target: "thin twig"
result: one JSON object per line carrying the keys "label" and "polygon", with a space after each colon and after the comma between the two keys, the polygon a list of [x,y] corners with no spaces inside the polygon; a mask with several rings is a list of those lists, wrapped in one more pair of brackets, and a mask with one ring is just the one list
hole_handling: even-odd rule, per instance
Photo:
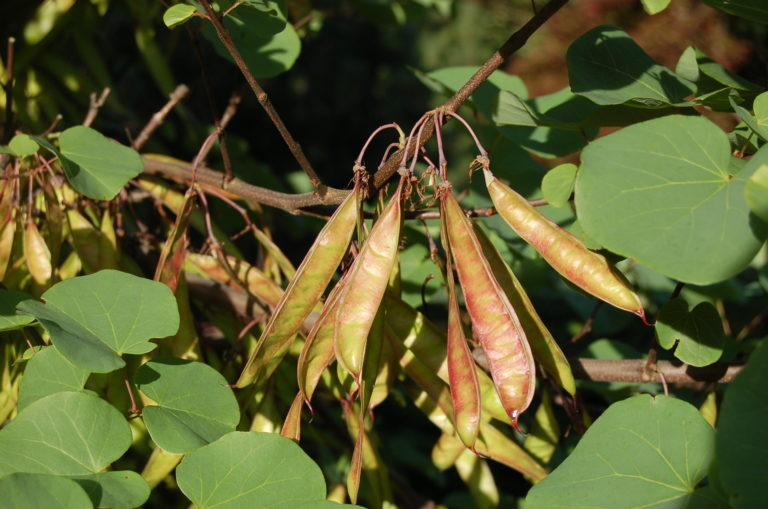
{"label": "thin twig", "polygon": [[105,103],[111,91],[111,87],[105,87],[98,98],[95,93],[91,93],[90,98],[90,106],[83,123],[84,126],[91,126],[95,120],[100,110]]}
{"label": "thin twig", "polygon": [[319,196],[323,197],[326,193],[326,187],[321,181],[312,167],[299,144],[290,133],[276,110],[271,103],[267,94],[254,77],[232,40],[227,30],[217,16],[208,0],[200,0],[202,5],[206,11],[215,29],[220,40],[232,57],[254,93],[259,103],[263,108],[281,135],[296,160],[307,175]]}
{"label": "thin twig", "polygon": [[[201,167],[197,169],[199,181],[250,200],[295,213],[303,208],[322,205],[339,205],[350,191],[317,186],[317,193],[291,194],[283,193],[248,184],[238,179],[227,181],[221,173]],[[448,111],[456,111],[483,82],[517,50],[522,47],[530,36],[569,0],[552,0],[507,40],[483,65],[454,96],[441,107]],[[417,144],[415,139],[409,139],[406,143],[406,148],[394,152],[380,167],[370,180],[374,188],[381,188],[397,170],[414,152],[417,145],[421,146],[429,140],[434,132],[433,114],[426,121],[422,137]],[[145,172],[189,181],[191,168],[189,164],[162,162],[144,158]],[[279,119],[267,96],[250,73],[238,53],[232,55],[249,83],[256,94],[259,101],[273,120],[273,115]],[[294,155],[300,163],[306,160],[300,148],[287,131],[281,120],[276,125],[290,149],[298,148]],[[438,213],[427,212],[417,217],[421,219],[430,219],[439,217]],[[226,46],[237,51],[224,29],[222,32],[230,46],[223,40]],[[217,29],[223,29],[220,21],[214,15],[212,22]],[[210,11],[210,4],[206,1],[201,3]],[[491,214],[478,213],[478,217]]]}
{"label": "thin twig", "polygon": [[137,150],[140,150],[148,140],[156,129],[160,126],[168,114],[189,92],[189,88],[184,84],[180,84],[176,88],[170,95],[167,103],[159,110],[154,114],[133,142],[132,147]]}
{"label": "thin twig", "polygon": [[571,358],[569,361],[575,378],[603,382],[662,383],[661,373],[668,384],[692,384],[704,382],[717,382],[726,383],[731,381],[741,370],[743,366],[718,363],[701,368],[697,368],[686,365],[675,365],[668,361],[657,361],[656,368],[651,373],[650,377],[646,377],[645,372],[646,361],[642,359],[627,360],[581,359]]}
{"label": "thin twig", "polygon": [[[570,0],[552,0],[542,8],[522,27],[512,35],[448,101],[440,107],[445,111],[455,111],[476,91],[478,87],[514,53],[523,46],[535,31]],[[374,187],[379,188],[396,172],[399,166],[399,162],[403,157],[403,150],[411,157],[418,144],[409,142],[405,149],[399,151],[395,152],[381,168],[376,172],[371,180]],[[427,120],[423,138],[419,141],[422,145],[430,139],[434,132],[434,116]]]}

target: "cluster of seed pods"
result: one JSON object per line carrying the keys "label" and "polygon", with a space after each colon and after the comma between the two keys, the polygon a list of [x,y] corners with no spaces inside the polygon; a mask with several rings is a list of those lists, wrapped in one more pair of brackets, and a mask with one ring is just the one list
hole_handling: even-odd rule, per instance
{"label": "cluster of seed pods", "polygon": [[[300,330],[309,329],[298,360],[297,375],[299,389],[283,428],[284,435],[299,440],[301,407],[305,404],[312,410],[311,399],[324,373],[335,359],[354,384],[344,403],[348,422],[354,413],[356,441],[348,483],[349,498],[356,500],[363,460],[366,416],[373,405],[371,394],[381,375],[382,353],[388,347],[390,355],[407,352],[413,347],[394,338],[399,327],[396,289],[391,275],[396,272],[404,204],[410,193],[417,153],[409,170],[402,163],[399,185],[366,235],[362,235],[361,199],[366,185],[362,154],[356,162],[356,187],[328,221],[280,298],[239,379],[237,387],[263,382],[270,376]],[[449,303],[446,352],[447,380],[450,391],[450,419],[452,428],[466,447],[484,454],[489,450],[486,421],[500,415],[492,410],[500,404],[503,418],[519,431],[518,418],[529,406],[536,390],[536,359],[548,374],[571,395],[576,389],[566,358],[537,314],[513,272],[483,233],[464,213],[448,182],[441,130],[445,113],[438,111],[426,115],[414,126],[408,139],[415,138],[417,144],[429,115],[434,115],[440,156],[439,170],[428,160],[441,216],[441,236],[446,258],[446,281]],[[646,319],[640,300],[622,276],[614,270],[602,256],[586,248],[580,240],[554,224],[518,194],[491,175],[488,156],[472,132],[481,154],[477,159],[483,168],[488,190],[498,212],[521,237],[534,247],[555,270],[591,295]],[[349,248],[350,241],[357,225],[360,243],[355,258],[327,296],[311,329],[304,322],[317,306]],[[473,339],[483,349],[492,383],[476,364],[463,327],[459,299],[459,287],[472,325]],[[441,389],[432,382],[424,390],[438,398]],[[483,408],[490,416],[480,415]],[[460,284],[454,283],[454,271]],[[494,395],[488,398],[488,386]]]}

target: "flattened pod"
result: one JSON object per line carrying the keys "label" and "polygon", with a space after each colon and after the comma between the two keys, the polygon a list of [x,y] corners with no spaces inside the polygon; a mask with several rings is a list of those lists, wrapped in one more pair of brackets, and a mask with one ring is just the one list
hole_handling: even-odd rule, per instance
{"label": "flattened pod", "polygon": [[[446,244],[447,261],[446,276],[449,303],[447,341],[447,354],[450,390],[453,403],[454,425],[461,440],[466,447],[473,448],[478,436],[481,412],[481,404],[480,389],[474,359],[469,349],[465,335],[462,327],[453,274],[452,254],[450,248]],[[442,213],[443,232],[447,229],[445,225],[446,215]]]}
{"label": "flattened pod", "polygon": [[297,378],[300,394],[312,412],[311,399],[323,372],[332,361],[334,357],[334,333],[335,317],[339,298],[345,280],[341,280],[333,289],[326,300],[323,310],[308,335],[298,359],[297,368]]}
{"label": "flattened pod", "polygon": [[44,285],[49,281],[52,275],[51,254],[49,249],[43,237],[35,224],[31,221],[27,221],[25,227],[23,241],[23,250],[27,266],[32,277],[37,284]]}
{"label": "flattened pod", "polygon": [[339,207],[321,231],[287,287],[280,301],[276,307],[237,383],[236,387],[244,387],[254,382],[259,375],[263,378],[270,376],[287,350],[291,341],[308,315],[320,299],[346,251],[355,225],[358,212],[358,191],[357,186]]}
{"label": "flattened pod", "polygon": [[402,217],[401,197],[403,182],[402,177],[397,190],[373,227],[367,239],[350,270],[347,283],[340,298],[336,319],[334,338],[336,357],[342,367],[352,375],[359,386],[368,335],[389,282],[389,277],[397,257]]}
{"label": "flattened pod", "polygon": [[517,418],[530,404],[535,388],[535,367],[531,351],[521,325],[508,299],[493,275],[473,230],[470,220],[466,217],[451,191],[447,188],[441,196],[448,239],[467,306],[477,337],[486,355],[493,380],[503,405],[511,419],[513,426],[517,427]]}
{"label": "flattened pod", "polygon": [[552,267],[565,278],[586,292],[616,307],[633,313],[639,316],[645,321],[645,313],[639,298],[624,278],[612,269],[603,256],[588,249],[583,242],[548,219],[520,195],[497,179],[486,167],[484,173],[488,191],[498,212],[515,232],[539,252]]}

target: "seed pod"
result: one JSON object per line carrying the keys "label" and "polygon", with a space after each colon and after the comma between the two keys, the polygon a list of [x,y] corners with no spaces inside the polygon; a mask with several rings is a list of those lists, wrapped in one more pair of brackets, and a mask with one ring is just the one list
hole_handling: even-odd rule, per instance
{"label": "seed pod", "polygon": [[334,327],[338,301],[345,280],[341,280],[333,289],[326,300],[325,305],[318,319],[309,333],[299,356],[297,367],[297,377],[300,394],[312,412],[311,400],[314,392],[324,371],[334,358]]}
{"label": "seed pod", "polygon": [[[276,307],[283,295],[283,289],[260,270],[244,261],[231,256],[226,256],[227,262],[240,281],[246,283],[247,291],[271,307]],[[194,272],[201,272],[207,277],[221,283],[234,287],[241,287],[238,283],[232,280],[230,273],[223,268],[219,260],[215,257],[192,253],[187,253],[185,257],[186,270],[190,270]]]}
{"label": "seed pod", "polygon": [[16,220],[13,213],[9,212],[6,220],[0,228],[0,282],[5,278],[6,269],[7,270],[13,248],[16,229]]}
{"label": "seed pod", "polygon": [[515,310],[531,347],[534,357],[542,366],[569,394],[574,395],[576,390],[575,381],[568,361],[554,338],[537,313],[524,289],[510,267],[490,240],[476,223],[473,228],[495,277]]}
{"label": "seed pod", "polygon": [[530,348],[521,325],[508,299],[494,277],[473,230],[471,222],[464,214],[450,189],[444,189],[441,195],[441,212],[445,217],[448,243],[453,254],[459,279],[476,335],[486,355],[490,371],[502,403],[516,429],[518,416],[530,405],[535,388],[535,367]]}
{"label": "seed pod", "polygon": [[[446,341],[445,333],[441,332],[430,320],[403,301],[387,295],[386,299],[387,315],[387,323],[393,334],[405,347],[409,349],[434,373],[444,382],[449,383]],[[490,377],[481,369],[477,366],[476,371],[481,393],[482,406],[484,414],[509,424],[510,419],[501,403],[499,395]]]}
{"label": "seed pod", "polygon": [[[447,354],[450,390],[453,404],[454,420],[454,425],[461,440],[466,447],[473,448],[478,436],[481,410],[480,390],[475,362],[469,347],[462,327],[454,280],[451,247],[443,238],[446,251],[446,278],[449,304],[448,315]],[[442,226],[442,231],[446,232],[446,215],[441,212]]]}
{"label": "seed pod", "polygon": [[498,212],[515,232],[542,255],[545,260],[559,273],[565,278],[586,292],[616,307],[633,313],[645,320],[645,313],[638,295],[633,291],[626,280],[611,267],[603,256],[588,249],[582,241],[552,222],[520,195],[497,179],[488,169],[484,168],[485,181],[492,200]]}
{"label": "seed pod", "polygon": [[336,357],[342,367],[352,375],[359,386],[365,353],[367,338],[387,287],[391,271],[396,260],[402,219],[402,191],[404,178],[401,178],[398,188],[389,203],[373,226],[367,239],[350,270],[348,281],[340,298],[336,319],[334,338]]}
{"label": "seed pod", "polygon": [[286,352],[293,338],[306,318],[320,299],[346,251],[354,228],[359,208],[357,186],[338,208],[321,231],[281,298],[263,332],[236,385],[238,387],[244,387],[254,382],[259,377],[265,379],[270,376]]}
{"label": "seed pod", "polygon": [[35,282],[41,285],[45,285],[50,279],[52,275],[51,254],[45,240],[32,220],[27,220],[25,227],[23,242],[23,250],[27,266],[31,275]]}
{"label": "seed pod", "polygon": [[301,412],[303,405],[303,398],[301,393],[298,393],[294,399],[281,429],[280,435],[290,439],[298,443],[300,439],[301,423]]}

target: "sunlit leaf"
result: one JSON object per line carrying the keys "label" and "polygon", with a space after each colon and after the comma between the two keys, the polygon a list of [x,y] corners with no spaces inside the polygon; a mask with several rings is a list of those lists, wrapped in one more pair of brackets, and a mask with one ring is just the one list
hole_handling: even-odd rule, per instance
{"label": "sunlit leaf", "polygon": [[753,174],[748,180],[745,187],[745,197],[753,213],[764,221],[768,222],[768,164],[762,164]]}
{"label": "sunlit leaf", "polygon": [[31,156],[37,152],[39,148],[38,144],[27,134],[16,134],[10,141],[8,146],[16,156],[21,157]]}
{"label": "sunlit leaf", "polygon": [[93,505],[87,494],[79,484],[68,478],[45,474],[21,473],[14,473],[0,478],[0,493],[2,493],[2,502],[5,507],[14,508],[30,508],[85,509],[92,508]]}
{"label": "sunlit leaf", "polygon": [[701,302],[689,312],[687,302],[680,298],[669,301],[658,312],[655,328],[658,341],[663,348],[670,349],[676,346],[674,353],[677,358],[690,365],[700,367],[714,363],[721,357],[726,337],[723,330],[722,321],[716,308],[709,302]]}
{"label": "sunlit leaf", "polygon": [[200,448],[186,456],[176,469],[177,481],[182,492],[200,509],[216,508],[227,509],[293,508],[303,503],[324,500],[326,492],[324,477],[318,466],[291,440],[272,433],[232,432],[209,445]]}
{"label": "sunlit leaf", "polygon": [[156,404],[143,407],[143,418],[152,439],[164,450],[175,453],[186,453],[213,442],[225,434],[234,430],[240,418],[239,408],[233,393],[222,375],[206,364],[172,358],[157,358],[141,366],[135,377],[136,386]]}
{"label": "sunlit leaf", "polygon": [[138,473],[131,471],[111,471],[107,472],[100,472],[88,475],[80,475],[71,477],[83,488],[91,499],[95,507],[105,507],[115,509],[131,509],[140,506],[146,502],[150,493],[150,489],[146,481]]}
{"label": "sunlit leaf", "polygon": [[193,17],[197,10],[194,6],[187,4],[180,3],[173,5],[166,10],[163,15],[163,23],[169,28],[173,29],[183,24]]}
{"label": "sunlit leaf", "polygon": [[643,7],[647,13],[653,15],[663,11],[669,6],[671,0],[642,0]]}
{"label": "sunlit leaf", "polygon": [[575,164],[566,163],[557,166],[546,173],[542,182],[542,191],[544,199],[551,205],[555,207],[562,207],[567,204],[574,187],[576,175],[578,169]]}
{"label": "sunlit leaf", "polygon": [[135,150],[108,139],[99,132],[84,126],[75,126],[62,132],[59,139],[61,150],[61,163],[70,182],[77,191],[91,198],[103,200],[112,200],[128,181],[143,171],[143,164],[140,156]]}
{"label": "sunlit leaf", "polygon": [[20,385],[18,407],[20,411],[24,410],[28,405],[46,396],[59,392],[76,392],[82,390],[89,375],[88,371],[73,364],[64,357],[52,346],[48,346],[41,349],[34,354],[27,363]]}
{"label": "sunlit leaf", "polygon": [[118,410],[105,401],[93,395],[76,392],[61,392],[50,395],[31,404],[0,432],[0,476],[16,472],[43,473],[62,475],[89,475],[99,471],[120,457],[131,444],[131,432],[128,423]]}
{"label": "sunlit leaf", "polygon": [[547,477],[531,489],[526,499],[525,509],[554,508],[628,509],[642,507],[686,507],[697,485],[706,475],[714,454],[714,431],[691,404],[670,397],[641,395],[613,404],[592,424],[568,458]]}
{"label": "sunlit leaf", "polygon": [[52,335],[54,346],[68,359],[76,365],[95,372],[105,372],[123,366],[119,354],[144,354],[157,347],[149,339],[165,337],[175,333],[179,325],[179,314],[174,296],[166,285],[126,273],[112,270],[105,270],[90,275],[69,279],[58,283],[43,294],[46,304],[30,301],[20,304],[19,309],[35,316]]}
{"label": "sunlit leaf", "polygon": [[750,215],[750,210],[744,197],[744,188],[747,180],[760,166],[768,161],[768,150],[762,149],[734,176],[731,170],[731,156],[727,136],[706,118],[671,116],[634,125],[595,141],[584,150],[575,188],[576,209],[581,226],[587,234],[609,250],[634,259],[674,279],[697,284],[711,284],[731,277],[746,267],[760,248],[765,237],[766,225]]}

